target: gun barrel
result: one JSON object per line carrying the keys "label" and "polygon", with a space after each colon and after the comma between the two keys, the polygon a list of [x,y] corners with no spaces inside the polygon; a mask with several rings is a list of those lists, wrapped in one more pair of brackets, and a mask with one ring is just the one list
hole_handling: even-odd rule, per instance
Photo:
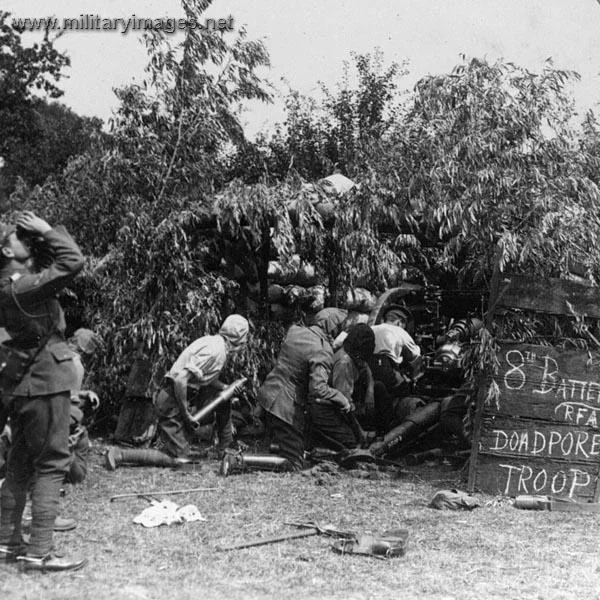
{"label": "gun barrel", "polygon": [[247,378],[243,377],[235,381],[220,392],[217,397],[204,407],[196,412],[191,418],[192,422],[197,424],[204,418],[218,408],[223,403],[232,398],[238,388],[247,382]]}

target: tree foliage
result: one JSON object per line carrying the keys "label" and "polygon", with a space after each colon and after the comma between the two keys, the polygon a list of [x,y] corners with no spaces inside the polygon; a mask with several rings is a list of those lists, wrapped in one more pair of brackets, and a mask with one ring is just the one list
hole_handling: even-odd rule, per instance
{"label": "tree foliage", "polygon": [[58,85],[64,69],[70,65],[69,57],[57,50],[47,30],[41,41],[29,47],[24,46],[21,37],[23,31],[11,23],[9,12],[0,12],[0,132],[0,155],[4,160],[1,185],[4,197],[8,195],[14,187],[17,177],[21,177],[30,185],[42,184],[48,176],[60,173],[70,157],[82,153],[90,144],[90,139],[100,130],[101,120],[80,117],[64,106],[54,102],[49,102],[44,98],[57,99],[63,94]]}
{"label": "tree foliage", "polygon": [[[206,220],[211,221],[212,193],[223,185],[222,166],[227,149],[244,138],[237,116],[239,103],[250,99],[269,100],[268,90],[255,71],[269,62],[263,43],[247,40],[243,29],[233,37],[209,30],[189,29],[181,42],[174,45],[163,31],[151,30],[144,38],[149,60],[144,83],[128,85],[117,92],[120,103],[112,121],[110,135],[69,163],[61,178],[31,192],[21,190],[22,201],[75,232],[85,252],[95,257],[79,286],[86,292],[84,321],[103,335],[107,349],[97,373],[105,382],[105,391],[115,399],[119,390],[118,375],[131,364],[131,357],[139,341],[153,363],[155,384],[180,351],[196,337],[214,331],[222,317],[234,309],[238,285],[219,271],[214,236],[205,230]],[[210,2],[190,0],[183,3],[188,19],[199,21]]]}
{"label": "tree foliage", "polygon": [[[600,280],[598,193],[600,132],[593,114],[588,115],[580,135],[572,127],[574,112],[565,86],[577,75],[548,66],[537,75],[510,63],[464,59],[451,73],[423,78],[410,95],[403,96],[397,84],[405,65],[385,66],[381,53],[355,55],[334,92],[323,87],[321,98],[307,98],[293,91],[287,98],[287,120],[273,134],[246,141],[238,119],[238,105],[248,100],[269,100],[268,87],[257,74],[269,61],[263,44],[248,40],[243,29],[234,37],[205,30],[192,30],[176,45],[160,30],[144,37],[149,60],[145,82],[118,89],[119,104],[106,137],[97,136],[94,145],[68,163],[61,176],[34,190],[20,185],[12,199],[72,229],[92,261],[76,291],[86,304],[80,321],[100,331],[108,343],[97,372],[113,394],[139,340],[155,366],[155,383],[185,345],[196,337],[215,330],[223,315],[233,311],[249,312],[244,283],[260,283],[260,318],[254,319],[251,348],[238,364],[257,386],[275,356],[284,330],[269,319],[267,267],[275,257],[285,265],[296,254],[315,265],[322,282],[328,284],[329,304],[338,304],[349,286],[362,285],[377,292],[403,281],[435,282],[450,287],[486,289],[497,257],[501,268],[544,275],[568,275],[573,263],[583,264],[588,280]],[[338,197],[327,192],[317,181],[338,169],[359,184],[351,192]],[[211,2],[190,0],[183,3],[188,18],[199,19]],[[490,350],[493,340],[480,345]]]}
{"label": "tree foliage", "polygon": [[345,63],[342,79],[333,91],[324,85],[320,85],[321,96],[306,96],[295,90],[290,90],[285,100],[286,117],[284,122],[276,127],[273,135],[260,135],[254,144],[243,147],[233,156],[230,166],[231,174],[253,184],[266,175],[281,180],[291,171],[310,181],[324,177],[337,170],[350,177],[355,176],[370,151],[370,146],[387,133],[399,116],[400,106],[398,88],[398,79],[407,73],[405,64],[393,63],[386,67],[380,49],[371,53],[351,55],[351,62]]}
{"label": "tree foliage", "polygon": [[[497,243],[501,248],[501,266],[555,276],[567,273],[567,258],[576,253],[594,271],[591,249],[600,230],[596,215],[598,189],[584,171],[585,156],[575,142],[570,123],[574,111],[564,86],[577,75],[547,66],[541,74],[535,74],[510,63],[499,62],[492,64],[474,58],[457,66],[450,74],[425,78],[418,83],[406,118],[390,137],[382,151],[389,158],[373,164],[375,176],[396,177],[395,193],[387,193],[392,203],[408,208],[405,231],[414,233],[422,244],[432,249],[426,264],[440,272],[451,274],[466,285],[481,286],[490,278]],[[385,202],[385,192],[378,195]]]}
{"label": "tree foliage", "polygon": [[[242,28],[230,42],[228,35],[209,30],[188,29],[182,41],[174,44],[163,30],[155,29],[144,34],[144,43],[148,53],[146,77],[142,83],[128,85],[116,91],[120,103],[111,122],[110,134],[87,153],[78,157],[66,169],[61,180],[37,193],[36,203],[55,207],[52,217],[80,230],[83,247],[88,254],[103,255],[118,239],[118,233],[128,213],[146,211],[154,225],[172,212],[182,210],[194,203],[207,203],[207,196],[222,186],[226,153],[231,146],[244,141],[237,114],[239,104],[245,100],[256,99],[268,101],[270,97],[255,70],[270,63],[263,43],[248,39]],[[199,19],[211,2],[191,0],[182,3],[188,19]]]}

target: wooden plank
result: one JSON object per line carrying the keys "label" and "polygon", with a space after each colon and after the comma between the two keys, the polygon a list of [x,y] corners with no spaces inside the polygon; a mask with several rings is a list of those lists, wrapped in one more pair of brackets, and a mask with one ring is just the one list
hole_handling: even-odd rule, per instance
{"label": "wooden plank", "polygon": [[[600,501],[600,475],[598,478],[597,476],[593,497],[593,502],[595,503],[599,503]],[[599,469],[599,474],[600,472],[600,467]]]}
{"label": "wooden plank", "polygon": [[559,350],[553,347],[527,344],[502,343],[498,354],[499,366],[498,373],[492,378],[499,391],[497,398],[489,398],[484,407],[486,414],[513,415],[600,429],[600,355],[574,350]]}
{"label": "wooden plank", "polygon": [[523,494],[547,495],[584,501],[593,500],[598,478],[598,465],[574,462],[568,463],[549,462],[542,459],[528,459],[523,461],[510,457],[503,457],[480,455],[477,464],[475,479],[475,488],[488,494],[515,496]]}
{"label": "wooden plank", "polygon": [[568,281],[563,279],[545,278],[536,278],[513,274],[501,280],[500,289],[505,283],[510,282],[499,301],[500,306],[553,314],[573,315],[566,304],[569,302],[577,314],[584,314],[592,318],[600,318],[600,288],[594,286]]}
{"label": "wooden plank", "polygon": [[[600,494],[598,473],[600,466],[600,355],[574,350],[563,350],[548,346],[505,342],[500,344],[498,355],[499,369],[479,390],[480,419],[477,425],[476,449],[472,452],[473,462],[470,466],[469,490],[477,488],[490,493],[514,495],[530,493],[545,494],[589,500],[597,500]],[[486,393],[492,381],[497,385],[498,398],[492,398]]]}
{"label": "wooden plank", "polygon": [[479,455],[490,454],[501,457],[505,456],[519,460],[544,459],[555,462],[567,462],[588,463],[598,465],[600,461],[600,432],[589,429],[577,428],[564,424],[544,423],[532,420],[495,416],[483,417],[479,445]]}

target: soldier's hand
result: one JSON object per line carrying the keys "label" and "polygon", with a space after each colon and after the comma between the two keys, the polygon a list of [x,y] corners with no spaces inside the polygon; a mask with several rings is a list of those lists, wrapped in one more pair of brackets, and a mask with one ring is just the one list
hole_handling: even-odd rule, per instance
{"label": "soldier's hand", "polygon": [[344,403],[340,405],[340,409],[343,413],[347,413],[351,412],[354,408],[353,404],[348,398],[344,397]]}
{"label": "soldier's hand", "polygon": [[43,234],[51,230],[51,226],[44,220],[36,215],[31,211],[23,211],[19,216],[16,221],[17,226],[27,231]]}
{"label": "soldier's hand", "polygon": [[382,441],[375,441],[377,442],[373,442],[369,448],[370,453],[374,456],[381,456],[385,453],[386,447],[385,443]]}
{"label": "soldier's hand", "polygon": [[91,407],[95,412],[100,406],[100,400],[97,394],[90,390],[84,390],[80,392],[80,397],[85,400],[89,402]]}
{"label": "soldier's hand", "polygon": [[240,379],[238,384],[236,385],[235,389],[235,393],[238,394],[242,392],[247,382],[247,379],[245,378],[241,379]]}

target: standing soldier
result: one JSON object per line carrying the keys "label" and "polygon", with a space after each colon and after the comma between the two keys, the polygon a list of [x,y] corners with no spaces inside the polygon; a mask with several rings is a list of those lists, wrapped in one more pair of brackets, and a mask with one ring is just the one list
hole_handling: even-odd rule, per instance
{"label": "standing soldier", "polygon": [[[0,225],[0,326],[5,327],[12,339],[1,347],[4,367],[0,373],[3,406],[10,419],[14,439],[7,460],[7,474],[0,496],[0,561],[19,560],[26,571],[51,571],[74,570],[85,566],[85,559],[55,555],[52,550],[53,526],[59,510],[60,489],[71,462],[68,444],[70,413],[70,392],[76,385],[74,354],[64,340],[65,318],[56,295],[83,268],[83,257],[77,245],[67,233],[52,228],[48,223],[27,210],[17,218],[17,228]],[[21,533],[21,520],[30,481],[33,481],[32,506],[32,520],[29,545],[24,548]],[[52,255],[52,263],[40,270],[36,260],[39,250]]]}

